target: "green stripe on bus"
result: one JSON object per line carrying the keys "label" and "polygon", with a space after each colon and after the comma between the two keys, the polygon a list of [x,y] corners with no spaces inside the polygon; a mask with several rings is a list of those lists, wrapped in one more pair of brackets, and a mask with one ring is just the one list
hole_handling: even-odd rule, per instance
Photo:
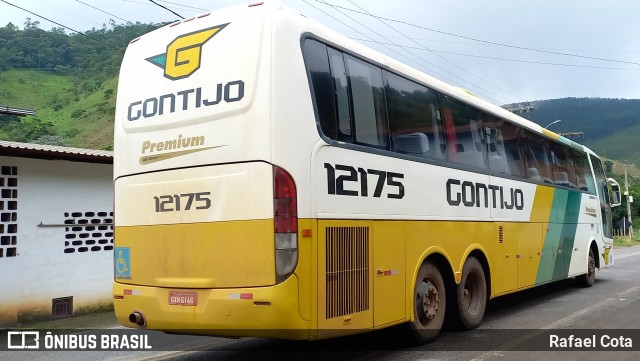
{"label": "green stripe on bus", "polygon": [[567,277],[574,244],[581,201],[581,192],[559,189],[555,189],[552,207],[549,217],[548,230],[545,237],[540,262],[536,279],[536,284],[539,284]]}

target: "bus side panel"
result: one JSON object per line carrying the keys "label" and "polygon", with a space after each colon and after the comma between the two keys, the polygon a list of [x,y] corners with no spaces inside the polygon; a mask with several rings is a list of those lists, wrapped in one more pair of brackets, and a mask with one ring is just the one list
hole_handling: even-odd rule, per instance
{"label": "bus side panel", "polygon": [[[312,191],[314,195],[314,207],[319,218],[349,218],[415,220],[457,220],[490,221],[491,198],[499,199],[500,193],[488,191],[489,176],[481,174],[394,158],[329,146],[319,146],[313,159],[312,170]],[[524,208],[518,211],[518,216],[523,221],[529,219],[530,203],[528,209]]]}
{"label": "bus side panel", "polygon": [[405,261],[406,257],[405,247],[406,243],[406,231],[413,222],[404,221],[374,221],[373,252],[373,270],[374,276],[373,280],[374,304],[374,328],[378,328],[404,320],[406,314],[404,298],[406,291],[405,277],[406,269]]}
{"label": "bus side panel", "polygon": [[538,268],[542,243],[541,235],[543,226],[539,223],[505,222],[495,223],[496,244],[493,262],[492,277],[492,290],[495,295],[505,294],[520,289],[531,287],[535,284],[535,279]]}
{"label": "bus side panel", "polygon": [[[603,236],[598,226],[600,222],[598,218],[597,210],[599,206],[595,196],[586,194],[582,194],[581,205],[579,211],[578,222],[578,226],[576,230],[576,235],[570,263],[569,263],[567,272],[569,277],[586,273],[588,264],[587,263],[590,245],[595,240],[598,250],[598,254],[594,254],[595,257],[602,257],[604,252],[604,246],[602,242]],[[604,268],[605,264],[601,258],[600,266]]]}
{"label": "bus side panel", "polygon": [[[602,248],[600,240],[602,236],[597,213],[597,201],[594,196],[576,191],[539,186],[539,188],[547,188],[546,194],[552,193],[551,207],[541,206],[539,216],[544,219],[544,209],[548,209],[547,217],[548,221],[543,223],[543,233],[544,243],[540,262],[534,284],[541,284],[586,273],[589,248],[592,241],[596,241],[600,250]],[[546,196],[547,201],[540,201],[547,204],[550,197]]]}
{"label": "bus side panel", "polygon": [[[547,231],[547,225],[553,205],[554,188],[546,186],[535,185],[535,195],[529,221],[528,223],[505,225],[509,227],[517,226],[513,232],[507,229],[504,230],[504,243],[516,243],[509,254],[496,253],[496,263],[499,259],[505,262],[514,264],[514,284],[504,285],[498,285],[496,289],[496,294],[513,292],[518,289],[523,289],[533,287],[536,283],[536,279],[540,266],[542,252],[544,245],[544,236]],[[511,277],[505,272],[501,272],[496,265],[495,277]]]}

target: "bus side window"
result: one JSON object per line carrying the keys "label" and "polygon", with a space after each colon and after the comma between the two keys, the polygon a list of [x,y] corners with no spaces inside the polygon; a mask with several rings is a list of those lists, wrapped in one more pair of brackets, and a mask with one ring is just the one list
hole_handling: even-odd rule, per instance
{"label": "bus side window", "polygon": [[541,182],[542,178],[538,169],[537,164],[534,153],[531,147],[528,142],[523,145],[523,150],[524,156],[526,163],[526,178],[537,182]]}
{"label": "bus side window", "polygon": [[595,186],[588,159],[586,153],[574,150],[574,167],[577,179],[577,183],[578,189],[589,192],[591,194],[596,194]]}
{"label": "bus side window", "polygon": [[351,134],[351,126],[350,105],[348,89],[348,83],[346,71],[344,63],[344,58],[342,53],[331,48],[328,48],[329,59],[335,96],[336,112],[337,120],[338,118],[337,140],[351,143],[353,140]]}
{"label": "bus side window", "polygon": [[481,113],[477,110],[458,101],[450,97],[442,95],[443,103],[444,124],[447,142],[446,150],[447,158],[450,163],[465,165],[470,166],[475,168],[486,169],[485,150],[483,144],[483,138],[480,132],[480,125]]}
{"label": "bus side window", "polygon": [[320,129],[325,136],[331,139],[336,139],[336,114],[333,96],[334,92],[331,78],[326,45],[310,39],[304,42],[304,47],[303,52],[305,64],[309,75],[311,88],[316,114],[316,121],[319,123]]}
{"label": "bus side window", "polygon": [[444,154],[441,147],[443,143],[440,122],[437,111],[438,101],[438,96],[436,92],[430,89],[394,74],[384,72],[386,98],[388,106],[389,124],[393,151],[431,159],[444,159]]}
{"label": "bus side window", "polygon": [[551,143],[550,148],[551,168],[554,181],[554,184],[572,188],[577,188],[573,164],[570,155],[570,148],[558,143]]}
{"label": "bus side window", "polygon": [[351,92],[354,122],[354,134],[355,142],[380,148],[387,149],[388,140],[386,105],[384,101],[384,96],[382,80],[382,70],[369,64],[348,55],[345,55],[347,70]]}
{"label": "bus side window", "polygon": [[529,131],[525,130],[524,132],[522,145],[527,167],[526,176],[529,180],[541,181],[545,183],[552,184],[552,179],[550,175],[548,156],[548,143],[546,139]]}
{"label": "bus side window", "polygon": [[486,139],[485,143],[487,150],[487,161],[490,170],[509,175],[520,177],[525,177],[523,160],[520,154],[519,143],[519,134],[518,127],[492,115],[484,114],[483,125]]}

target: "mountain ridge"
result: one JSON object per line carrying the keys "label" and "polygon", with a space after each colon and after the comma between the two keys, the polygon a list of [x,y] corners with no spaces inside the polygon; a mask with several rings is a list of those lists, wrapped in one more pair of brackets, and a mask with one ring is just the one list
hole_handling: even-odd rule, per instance
{"label": "mountain ridge", "polygon": [[[99,29],[93,29],[82,34],[68,35],[63,28],[53,28],[49,31],[41,30],[38,23],[27,19],[22,30],[10,23],[0,29],[0,104],[15,107],[35,108],[38,114],[22,118],[0,115],[0,139],[98,149],[111,149],[118,73],[123,53],[129,41],[165,24],[117,24],[113,21]],[[596,98],[565,98],[541,100],[532,102],[536,110],[521,115],[526,118],[557,133],[580,132],[585,137],[574,140],[586,145],[604,157],[634,163],[640,158],[640,142],[635,141],[640,135],[640,99]],[[562,120],[551,125],[555,120]]]}

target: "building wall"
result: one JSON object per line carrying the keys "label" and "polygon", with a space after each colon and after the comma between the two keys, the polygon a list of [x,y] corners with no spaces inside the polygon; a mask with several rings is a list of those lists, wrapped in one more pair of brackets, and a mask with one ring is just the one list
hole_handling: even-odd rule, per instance
{"label": "building wall", "polygon": [[[52,317],[52,299],[73,296],[73,310],[75,314],[101,307],[109,307],[112,301],[111,290],[113,275],[113,233],[112,224],[113,198],[112,165],[52,160],[42,160],[0,156],[0,252],[0,326],[8,326],[39,319],[48,319]],[[64,305],[59,305],[56,313],[64,313]]]}

